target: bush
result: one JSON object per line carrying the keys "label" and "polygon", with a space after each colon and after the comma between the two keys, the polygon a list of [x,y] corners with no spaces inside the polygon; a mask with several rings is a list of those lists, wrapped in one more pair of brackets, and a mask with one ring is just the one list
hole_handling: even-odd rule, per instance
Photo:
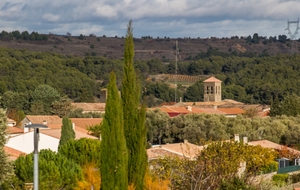
{"label": "bush", "polygon": [[272,179],[273,179],[274,182],[287,182],[287,180],[289,176],[289,174],[285,173],[287,174],[277,174],[273,175]]}
{"label": "bush", "polygon": [[94,44],[91,44],[90,48],[94,49]]}
{"label": "bush", "polygon": [[296,183],[300,182],[300,173],[298,173],[296,174],[290,175],[290,176],[292,183]]}
{"label": "bush", "polygon": [[248,185],[245,181],[245,179],[237,177],[236,175],[234,178],[224,179],[222,179],[222,182],[221,182],[219,190],[254,190],[257,188],[254,186]]}

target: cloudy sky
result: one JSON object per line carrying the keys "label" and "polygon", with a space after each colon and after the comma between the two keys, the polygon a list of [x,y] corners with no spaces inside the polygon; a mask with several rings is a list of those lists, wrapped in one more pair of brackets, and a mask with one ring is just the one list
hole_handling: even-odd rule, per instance
{"label": "cloudy sky", "polygon": [[[16,30],[22,31],[26,30],[30,32],[35,31],[46,34],[50,32],[57,34],[65,34],[69,32],[73,35],[77,35],[81,34],[88,35],[92,33],[98,36],[124,36],[126,31],[126,26],[129,20],[133,19],[133,32],[135,37],[147,36],[160,37],[198,37],[202,38],[214,36],[218,37],[245,36],[256,32],[261,36],[273,36],[288,33],[283,29],[287,28],[287,19],[296,20],[300,17],[300,0],[284,0],[12,0],[8,1],[2,0],[0,3],[0,24],[1,30],[11,31]],[[291,27],[293,33],[296,27]]]}

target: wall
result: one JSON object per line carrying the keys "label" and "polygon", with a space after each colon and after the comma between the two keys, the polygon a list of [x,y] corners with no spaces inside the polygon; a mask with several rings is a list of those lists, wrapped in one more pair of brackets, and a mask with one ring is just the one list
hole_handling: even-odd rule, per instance
{"label": "wall", "polygon": [[[28,154],[32,153],[34,149],[34,144],[33,131],[30,132],[26,133],[25,133],[21,135],[10,138],[5,146],[11,147],[11,148],[24,152]],[[57,152],[59,143],[59,139],[40,133],[39,144],[38,150],[40,151],[42,149],[50,149]]]}

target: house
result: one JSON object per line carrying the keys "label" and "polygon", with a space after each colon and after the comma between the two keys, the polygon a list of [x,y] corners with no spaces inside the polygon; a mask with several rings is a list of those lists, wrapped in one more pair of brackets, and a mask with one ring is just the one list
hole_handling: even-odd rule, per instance
{"label": "house", "polygon": [[97,125],[95,124],[100,124],[103,120],[103,118],[68,118],[71,119],[72,123],[76,126],[79,131],[80,129],[80,131],[85,133],[88,134],[88,132],[87,127]]}
{"label": "house", "polygon": [[12,161],[16,160],[20,155],[26,155],[26,153],[22,152],[12,148],[5,146],[4,145],[4,150],[7,155],[9,160]]}
{"label": "house", "polygon": [[156,110],[154,109],[159,109],[162,111],[163,111],[167,112],[170,117],[174,117],[179,115],[181,114],[186,115],[184,114],[194,113],[198,113],[217,114],[222,114],[226,116],[227,117],[235,117],[240,114],[243,114],[245,111],[239,108],[200,108],[192,106],[183,107],[167,106],[162,106],[164,107],[156,108],[149,108],[148,111],[149,109]]}
{"label": "house", "polygon": [[203,150],[203,146],[198,146],[194,144],[192,144],[185,140],[184,143],[181,143],[167,144],[156,146],[149,149],[147,149],[148,161],[159,158],[160,157],[170,156],[174,157],[176,156],[180,158],[184,158],[186,157],[190,159],[195,159],[195,158],[199,152],[199,151]]}
{"label": "house", "polygon": [[21,122],[21,127],[23,130],[25,125],[34,124],[41,124],[49,126],[50,125],[60,125],[62,124],[62,120],[59,116],[55,115],[27,115]]}
{"label": "house", "polygon": [[16,121],[13,120],[8,118],[7,121],[7,125],[8,127],[12,127],[16,126]]}
{"label": "house", "polygon": [[106,103],[71,103],[72,106],[74,110],[79,108],[83,109],[83,113],[90,112],[94,112],[105,113],[105,109]]}
{"label": "house", "polygon": [[[29,154],[34,151],[34,141],[33,143],[34,135],[34,131],[29,131],[22,134],[16,135],[11,137],[7,139],[6,147],[19,151],[24,153]],[[58,147],[61,135],[61,128],[49,128],[47,129],[40,129],[39,143],[38,150],[45,149],[49,149],[56,152],[58,151]],[[81,132],[80,128],[73,125],[75,132],[76,137],[75,139],[85,138],[89,138],[97,140],[99,139],[95,137],[87,134],[83,132]]]}

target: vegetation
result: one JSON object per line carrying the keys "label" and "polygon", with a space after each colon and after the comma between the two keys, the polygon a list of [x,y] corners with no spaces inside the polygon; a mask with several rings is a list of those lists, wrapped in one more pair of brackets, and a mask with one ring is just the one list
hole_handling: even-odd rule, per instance
{"label": "vegetation", "polygon": [[2,109],[0,109],[0,147],[0,163],[1,167],[0,174],[0,185],[1,185],[3,181],[7,179],[11,173],[12,173],[13,169],[4,150],[4,146],[5,146],[7,140],[6,136],[7,132],[7,118],[4,110]]}
{"label": "vegetation", "polygon": [[170,143],[183,142],[184,139],[194,144],[199,143],[203,139],[207,141],[212,140],[228,140],[233,137],[232,134],[240,134],[240,136],[247,136],[250,141],[265,139],[277,143],[289,145],[296,145],[300,143],[300,121],[299,117],[275,116],[277,117],[261,118],[257,117],[250,119],[245,118],[242,116],[238,116],[235,118],[228,118],[223,115],[209,114],[201,113],[203,114],[189,114],[176,116],[170,118],[166,112],[162,112],[158,109],[154,110],[148,110],[146,114],[146,124],[148,127],[147,140],[158,145],[160,137],[162,143]]}
{"label": "vegetation", "polygon": [[[83,176],[82,175],[82,171],[79,165],[72,161],[67,159],[66,157],[60,154],[55,153],[50,150],[44,150],[39,151],[39,189],[51,190],[56,189],[72,189],[77,186],[77,180],[82,180]],[[24,189],[24,183],[32,183],[33,179],[33,153],[25,156],[20,156],[15,162],[15,175],[21,182],[20,186]]]}
{"label": "vegetation", "polygon": [[128,154],[128,181],[129,185],[134,184],[134,187],[138,190],[142,190],[144,187],[143,183],[145,174],[147,169],[146,137],[147,129],[145,126],[145,117],[146,111],[144,102],[141,109],[139,109],[140,102],[139,100],[140,94],[140,90],[139,81],[136,81],[136,74],[133,65],[134,50],[133,37],[131,23],[133,21],[130,21],[128,27],[125,43],[124,60],[124,70],[122,86],[122,101],[123,105],[124,125],[124,129],[127,146]]}
{"label": "vegetation", "polygon": [[[229,186],[233,185],[230,179],[234,179],[234,177],[241,178],[239,180],[243,186],[249,188],[254,184],[251,184],[252,180],[249,180],[264,168],[272,163],[276,157],[276,153],[270,149],[262,148],[259,146],[255,146],[247,145],[242,142],[239,143],[235,142],[225,142],[218,141],[216,142],[211,142],[205,146],[203,150],[198,153],[195,160],[189,157],[180,158],[176,157],[165,157],[152,161],[153,168],[152,172],[160,178],[163,179],[170,179],[172,189],[213,189],[224,188],[225,185]],[[224,184],[224,180],[228,182]],[[243,178],[238,177],[243,175]]]}
{"label": "vegetation", "polygon": [[61,154],[73,161],[81,166],[83,166],[87,164],[95,164],[95,168],[100,168],[101,164],[101,156],[100,141],[98,140],[92,139],[82,138],[78,140],[70,140],[65,144],[59,147],[59,154]]}
{"label": "vegetation", "polygon": [[62,146],[68,142],[68,141],[73,140],[74,140],[76,136],[75,131],[73,128],[72,122],[69,118],[65,117],[64,117],[62,121],[61,132],[61,137],[59,143],[59,147]]}
{"label": "vegetation", "polygon": [[115,189],[122,189],[126,190],[128,187],[127,171],[128,155],[126,148],[126,141],[124,137],[123,120],[123,112],[121,98],[120,98],[116,84],[116,77],[114,73],[115,72],[111,72],[110,81],[108,85],[108,92],[105,110],[105,115],[102,124],[101,139],[102,137],[101,146],[101,183],[102,189],[112,190]]}

